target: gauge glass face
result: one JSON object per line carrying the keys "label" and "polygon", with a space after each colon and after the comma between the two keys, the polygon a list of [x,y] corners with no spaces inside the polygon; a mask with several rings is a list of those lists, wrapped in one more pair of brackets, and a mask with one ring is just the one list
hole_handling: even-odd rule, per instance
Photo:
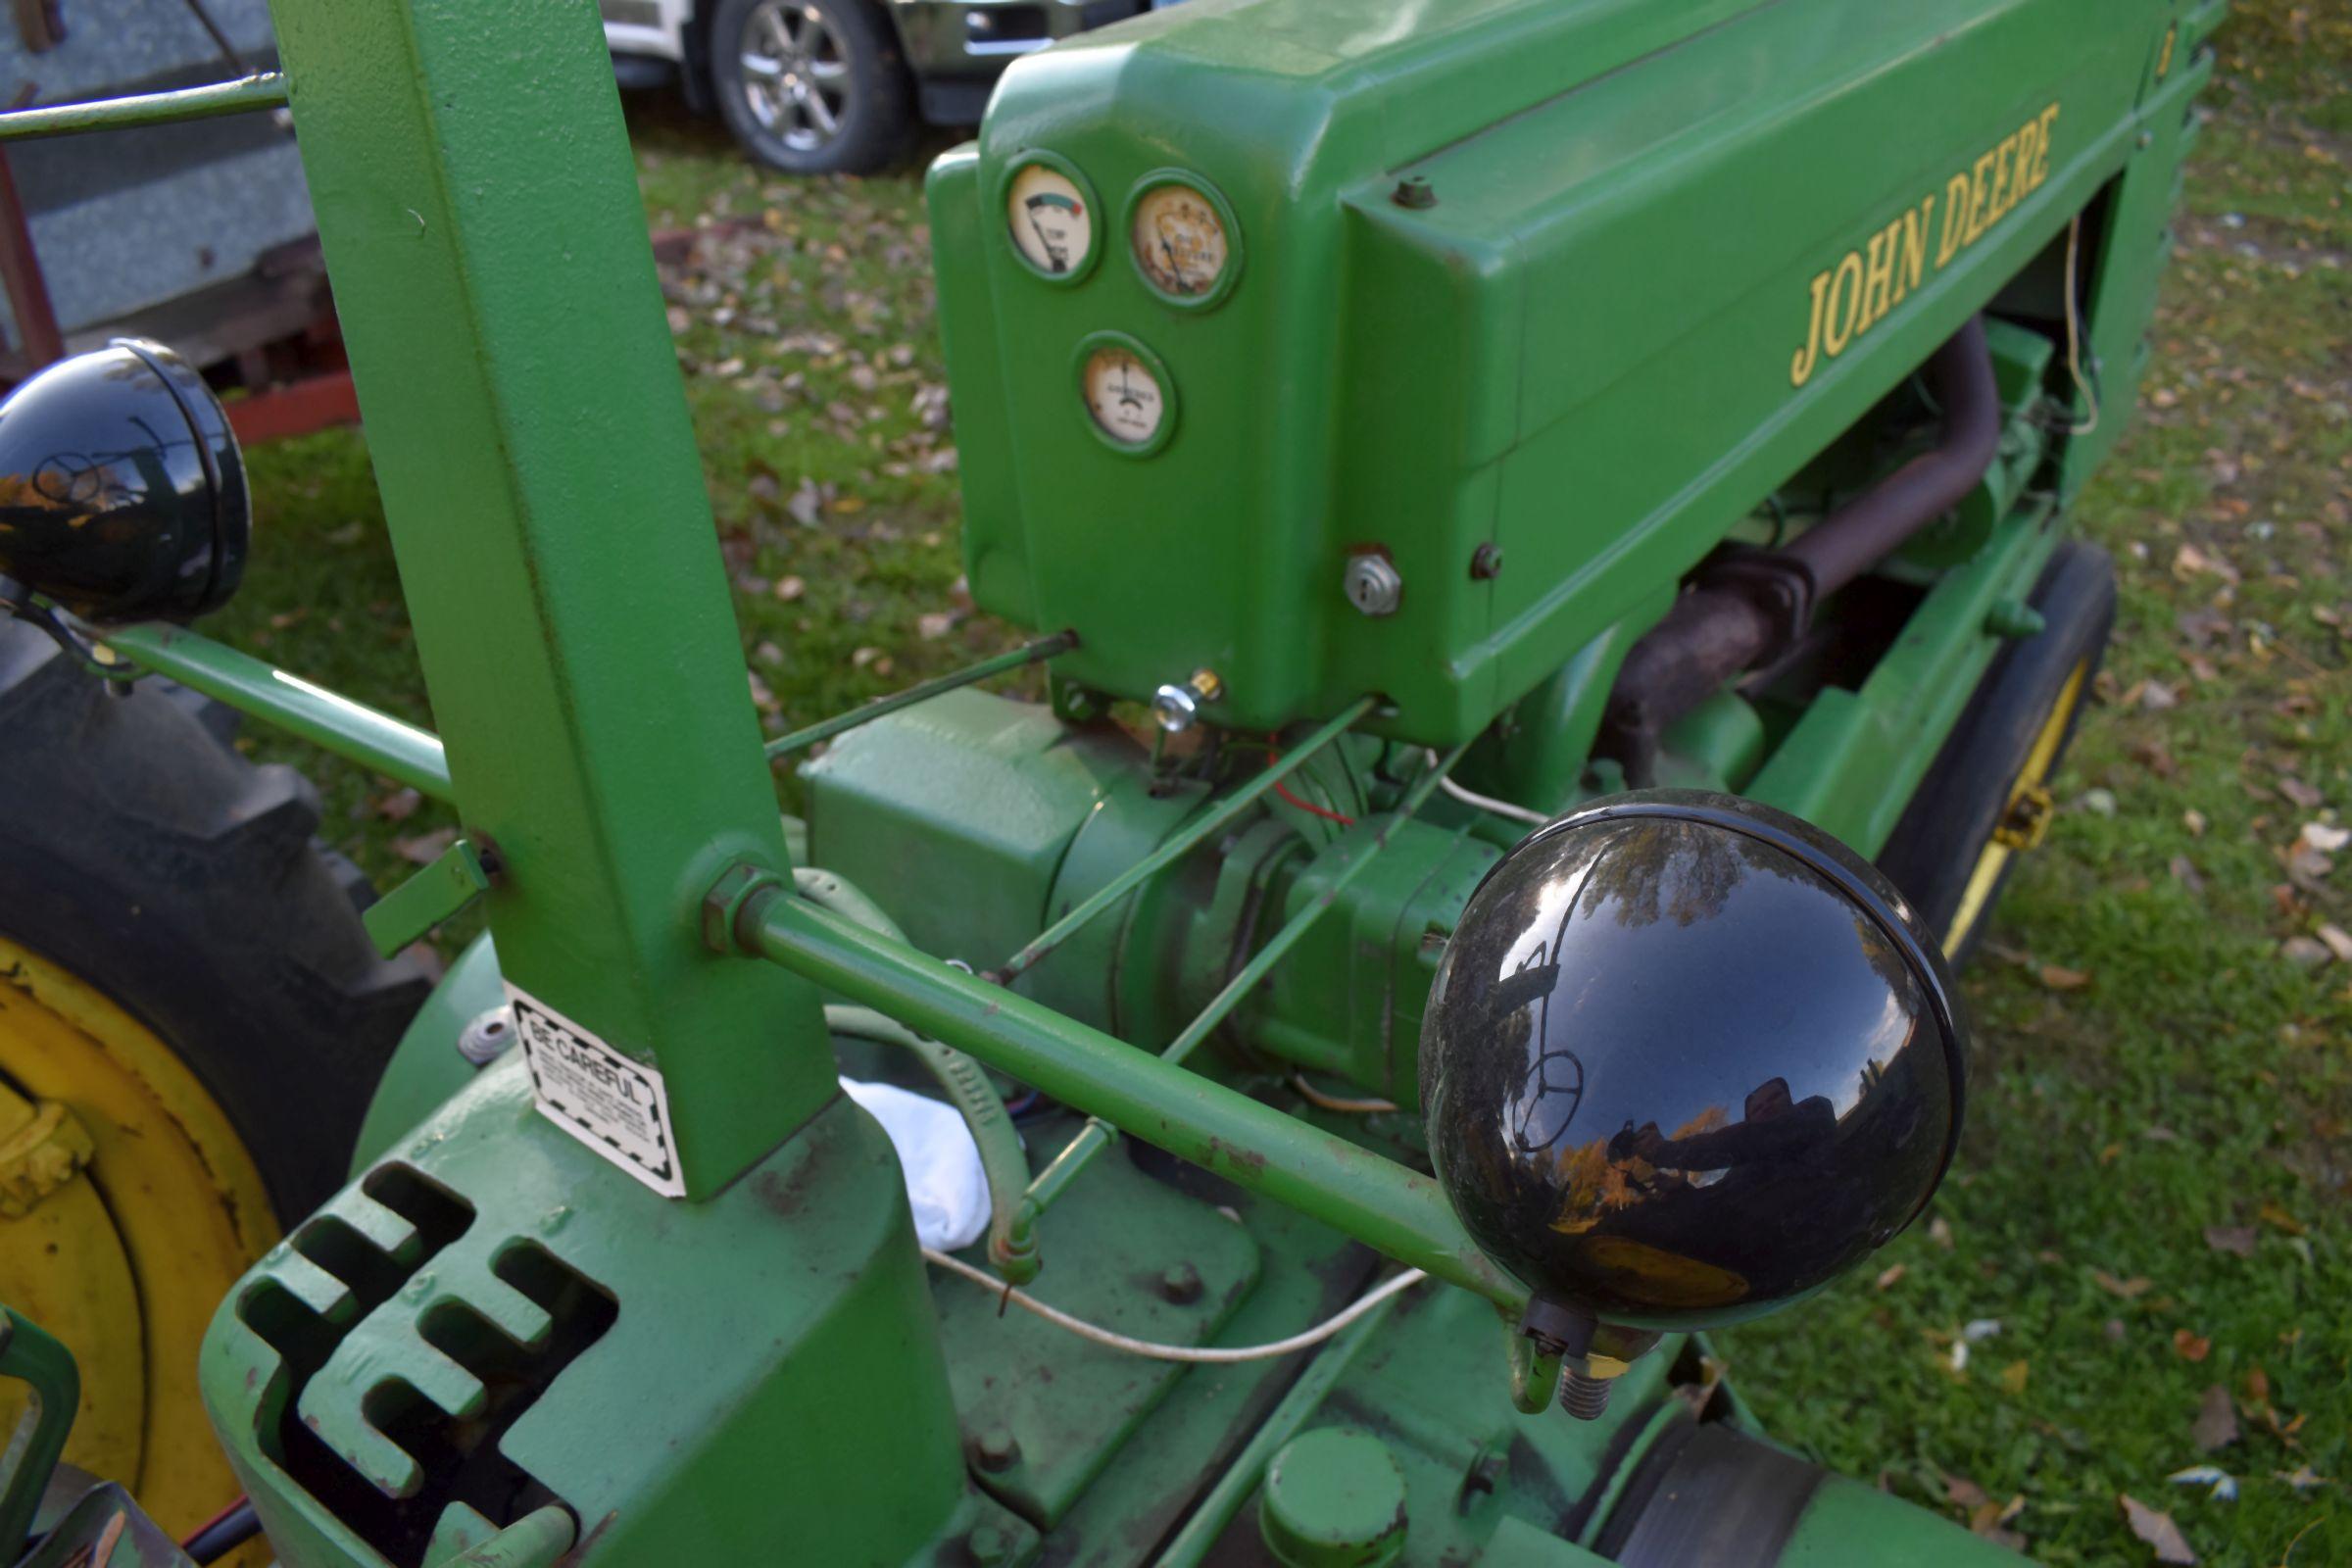
{"label": "gauge glass face", "polygon": [[1167,413],[1164,391],[1151,367],[1132,351],[1113,344],[1096,348],[1086,361],[1083,378],[1083,392],[1089,413],[1102,433],[1118,445],[1140,447],[1150,442],[1159,433]]}
{"label": "gauge glass face", "polygon": [[1017,171],[1008,187],[1007,220],[1012,240],[1022,256],[1039,270],[1054,275],[1070,274],[1082,269],[1093,245],[1092,213],[1082,190],[1070,177],[1050,166],[1033,163]]}
{"label": "gauge glass face", "polygon": [[1135,204],[1131,241],[1136,261],[1148,279],[1164,294],[1183,300],[1208,295],[1221,281],[1231,261],[1229,238],[1217,208],[1203,193],[1188,185],[1170,181],[1148,190]]}

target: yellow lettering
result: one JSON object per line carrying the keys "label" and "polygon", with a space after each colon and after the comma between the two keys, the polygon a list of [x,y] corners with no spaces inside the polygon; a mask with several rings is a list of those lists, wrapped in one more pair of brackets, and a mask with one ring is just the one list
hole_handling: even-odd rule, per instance
{"label": "yellow lettering", "polygon": [[1897,239],[1900,228],[1900,219],[1886,228],[1873,235],[1869,241],[1863,285],[1855,331],[1857,335],[1886,315],[1892,305],[1891,290]]}
{"label": "yellow lettering", "polygon": [[1963,247],[1974,243],[1982,234],[1990,216],[1987,211],[1987,183],[1993,153],[1987,152],[1976,161],[1970,178],[1969,213],[1962,243]]}
{"label": "yellow lettering", "polygon": [[1989,215],[1986,220],[1986,227],[2005,216],[2016,195],[2022,195],[2022,191],[2013,192],[2011,164],[2022,132],[2014,132],[2000,143],[1994,153],[1992,181],[1988,195]]}
{"label": "yellow lettering", "polygon": [[1906,212],[1902,219],[1901,262],[1896,274],[1892,301],[1897,302],[1921,282],[1927,255],[1929,231],[1936,198],[1932,193],[1916,209]]}
{"label": "yellow lettering", "polygon": [[1802,387],[1809,379],[1818,362],[1823,330],[1825,298],[1832,273],[1826,270],[1816,275],[1811,284],[1811,320],[1805,345],[1797,351],[1791,362],[1790,378],[1792,387]]}
{"label": "yellow lettering", "polygon": [[2060,112],[2060,105],[2054,102],[2039,115],[2036,130],[2036,143],[2032,179],[2028,189],[2037,188],[2048,176],[2048,159],[2051,143],[2051,128]]}
{"label": "yellow lettering", "polygon": [[1823,345],[1827,354],[1834,358],[1842,352],[1856,331],[1855,318],[1860,300],[1863,266],[1860,252],[1850,250],[1840,261],[1829,288],[1823,327]]}
{"label": "yellow lettering", "polygon": [[1967,223],[1970,200],[1970,181],[1966,172],[1952,175],[1945,189],[1946,214],[1936,262],[1938,270],[1947,266],[1965,242],[1964,231]]}

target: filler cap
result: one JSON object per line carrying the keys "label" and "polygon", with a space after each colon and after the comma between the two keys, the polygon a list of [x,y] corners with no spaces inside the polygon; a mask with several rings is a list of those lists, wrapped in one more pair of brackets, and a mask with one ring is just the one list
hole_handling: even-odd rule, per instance
{"label": "filler cap", "polygon": [[1961,1123],[1966,1047],[1941,957],[1892,885],[1843,845],[1794,817],[1733,796],[1664,790],[1617,797],[1540,829],[1498,861],[1469,901],[1435,982],[1421,1041],[1422,1092],[1434,1163],[1455,1208],[1477,1243],[1534,1292],[1530,1320],[1576,1356],[1587,1348],[1560,1323],[1679,1331],[1749,1319],[1810,1293],[1897,1234],[1924,1207],[1947,1166]]}

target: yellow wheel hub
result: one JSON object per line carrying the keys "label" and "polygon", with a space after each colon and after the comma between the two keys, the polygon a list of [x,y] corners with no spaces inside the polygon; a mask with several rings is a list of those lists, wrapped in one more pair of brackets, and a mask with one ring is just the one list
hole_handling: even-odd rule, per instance
{"label": "yellow wheel hub", "polygon": [[[261,1174],[219,1106],[166,1043],[79,978],[0,937],[0,1298],[38,1322],[74,1351],[82,1375],[82,1399],[65,1462],[128,1487],[159,1524],[177,1535],[204,1523],[240,1489],[214,1440],[197,1393],[197,1348],[214,1308],[250,1262],[277,1238]],[[24,1390],[0,1382],[0,1430],[12,1430]]]}
{"label": "yellow wheel hub", "polygon": [[2089,662],[2086,658],[2074,667],[2047,714],[2013,784],[2001,817],[1980,856],[1943,943],[1947,956],[1956,955],[1984,913],[2013,857],[2040,846],[2056,808],[2046,784],[2088,677]]}

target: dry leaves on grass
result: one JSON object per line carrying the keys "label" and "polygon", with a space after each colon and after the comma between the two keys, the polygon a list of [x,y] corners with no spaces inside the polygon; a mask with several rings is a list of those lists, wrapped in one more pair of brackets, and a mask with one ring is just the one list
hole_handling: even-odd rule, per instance
{"label": "dry leaves on grass", "polygon": [[2251,1257],[2256,1250],[2257,1234],[2251,1226],[2207,1226],[2202,1232],[2205,1243],[2213,1250],[2226,1252],[2242,1258]]}
{"label": "dry leaves on grass", "polygon": [[2043,964],[2038,969],[2037,976],[2043,986],[2053,991],[2070,992],[2082,989],[2089,984],[2092,977],[2089,973],[2053,964]]}
{"label": "dry leaves on grass", "polygon": [[2236,1442],[2241,1435],[2235,1410],[2226,1384],[2217,1383],[2208,1387],[2202,1397],[2198,1414],[2191,1423],[2191,1439],[2200,1452],[2211,1452]]}
{"label": "dry leaves on grass", "polygon": [[429,864],[447,851],[458,836],[456,827],[445,827],[419,835],[398,838],[393,841],[393,849],[403,858],[415,864]]}
{"label": "dry leaves on grass", "polygon": [[2102,1269],[2092,1269],[2092,1280],[2102,1289],[2123,1299],[2134,1299],[2152,1288],[2153,1281],[2146,1277],[2136,1275],[2124,1280]]}
{"label": "dry leaves on grass", "polygon": [[2152,1548],[2153,1560],[2163,1564],[2191,1565],[2199,1560],[2169,1514],[2150,1507],[2127,1494],[2119,1494],[2118,1499],[2132,1534]]}
{"label": "dry leaves on grass", "polygon": [[2196,1335],[2187,1329],[2183,1328],[2175,1331],[2173,1343],[2176,1352],[2182,1358],[2191,1362],[2203,1362],[2211,1351],[2212,1346],[2209,1338]]}

